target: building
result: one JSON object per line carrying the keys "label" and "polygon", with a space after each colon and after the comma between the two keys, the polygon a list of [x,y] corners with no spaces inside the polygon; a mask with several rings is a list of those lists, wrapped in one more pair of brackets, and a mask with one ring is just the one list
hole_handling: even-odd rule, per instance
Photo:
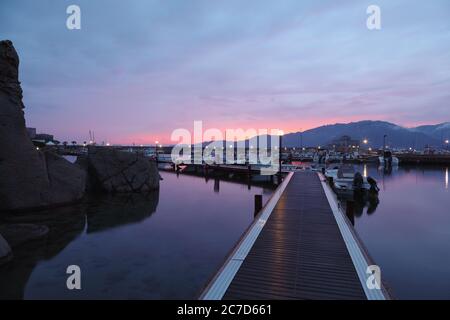
{"label": "building", "polygon": [[50,141],[54,141],[54,136],[50,134],[42,133],[37,133],[36,128],[27,127],[26,129],[29,137],[30,137],[31,140],[35,140],[46,143]]}
{"label": "building", "polygon": [[345,135],[337,139],[333,140],[329,146],[329,149],[333,150],[337,152],[346,153],[354,151],[358,149],[359,149],[360,144],[359,140],[355,140],[350,137],[351,136]]}
{"label": "building", "polygon": [[54,136],[49,134],[43,133],[38,133],[40,134],[36,134],[34,139],[32,140],[39,140],[47,142],[52,141],[54,140]]}

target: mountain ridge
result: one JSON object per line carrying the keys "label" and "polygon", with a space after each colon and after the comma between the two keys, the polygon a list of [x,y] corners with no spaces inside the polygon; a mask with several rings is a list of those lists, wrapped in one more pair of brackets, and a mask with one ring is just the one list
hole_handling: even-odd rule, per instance
{"label": "mountain ridge", "polygon": [[387,135],[386,140],[386,144],[391,147],[398,148],[408,148],[421,149],[428,145],[437,147],[442,146],[445,140],[450,138],[450,122],[445,122],[433,125],[424,125],[410,128],[401,126],[387,121],[377,120],[363,120],[354,122],[329,124],[314,128],[301,132],[288,133],[283,136],[283,146],[290,147],[301,147],[324,146],[339,138],[344,135],[348,135],[353,139],[361,141],[368,139],[368,147],[377,148],[382,147],[384,143],[384,135]]}

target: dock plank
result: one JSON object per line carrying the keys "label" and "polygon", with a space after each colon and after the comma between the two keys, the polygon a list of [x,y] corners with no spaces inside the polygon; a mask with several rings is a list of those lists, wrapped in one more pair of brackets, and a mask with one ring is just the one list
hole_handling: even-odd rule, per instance
{"label": "dock plank", "polygon": [[263,229],[259,235],[225,293],[222,299],[367,299],[362,287],[353,263],[330,207],[318,175],[312,172],[295,173],[271,214]]}

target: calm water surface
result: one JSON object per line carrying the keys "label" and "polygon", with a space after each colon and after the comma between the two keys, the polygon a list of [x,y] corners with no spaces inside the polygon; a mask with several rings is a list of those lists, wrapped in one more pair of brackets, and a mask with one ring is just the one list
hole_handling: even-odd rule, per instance
{"label": "calm water surface", "polygon": [[[51,231],[44,239],[21,246],[14,251],[15,257],[12,263],[0,269],[0,297],[35,299],[40,298],[155,298],[196,298],[201,289],[222,263],[226,255],[252,221],[254,194],[263,194],[266,202],[272,192],[271,188],[253,187],[249,190],[246,184],[209,180],[203,178],[162,172],[161,190],[148,197],[107,197],[55,212],[15,218],[15,223],[32,222],[48,225]],[[401,167],[388,172],[373,166],[357,166],[357,170],[377,179],[380,187],[379,202],[353,205],[353,220],[356,229],[374,260],[381,268],[383,278],[398,299],[450,299],[450,196],[448,168]],[[66,267],[71,264],[80,265],[82,272],[82,291],[70,291],[66,289]]]}
{"label": "calm water surface", "polygon": [[[223,262],[226,256],[252,221],[254,208],[254,194],[262,194],[264,204],[272,193],[271,187],[263,188],[232,182],[209,180],[205,178],[161,172],[163,180],[159,191],[148,197],[137,196],[129,197],[107,197],[71,208],[58,209],[50,214],[41,213],[32,218],[28,216],[16,218],[14,222],[35,222],[47,225],[51,231],[45,239],[18,247],[13,262],[0,269],[0,297],[33,299],[52,298],[66,299],[79,298],[124,298],[129,299],[196,298],[203,287]],[[80,265],[82,277],[82,290],[69,291],[66,287],[66,267],[71,264]]]}
{"label": "calm water surface", "polygon": [[391,288],[396,298],[403,299],[450,299],[450,204],[449,169],[444,167],[433,168],[413,167],[400,167],[389,172],[370,166],[358,166],[357,170],[377,179],[380,189],[379,204],[365,207],[355,207],[354,225],[370,254],[381,268],[382,276]]}

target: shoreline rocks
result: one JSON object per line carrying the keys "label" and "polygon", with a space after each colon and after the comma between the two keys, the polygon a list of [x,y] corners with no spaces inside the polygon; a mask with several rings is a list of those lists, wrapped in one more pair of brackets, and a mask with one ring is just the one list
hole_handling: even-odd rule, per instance
{"label": "shoreline rocks", "polygon": [[92,189],[108,193],[143,193],[158,189],[160,177],[156,164],[138,153],[125,152],[112,148],[91,146],[88,151],[87,166],[89,180],[89,184]]}
{"label": "shoreline rocks", "polygon": [[85,173],[82,169],[59,156],[38,151],[33,144],[26,131],[22,97],[22,89],[18,78],[19,70],[19,58],[11,41],[0,41],[0,178],[0,211],[28,210],[60,205],[77,201],[84,195]]}
{"label": "shoreline rocks", "polygon": [[0,232],[8,243],[10,248],[14,249],[19,246],[25,243],[40,239],[44,237],[48,234],[49,230],[47,226],[38,224],[26,223],[9,223],[7,224],[0,225]]}
{"label": "shoreline rocks", "polygon": [[160,178],[156,163],[152,162],[141,154],[126,152],[106,147],[89,147],[87,159],[81,159],[74,164],[60,156],[48,151],[40,151],[36,149],[28,135],[26,129],[22,98],[22,90],[19,80],[19,57],[11,41],[0,41],[0,197],[0,212],[37,210],[75,203],[83,198],[86,192],[97,191],[108,193],[145,193],[159,188],[159,182]]}

